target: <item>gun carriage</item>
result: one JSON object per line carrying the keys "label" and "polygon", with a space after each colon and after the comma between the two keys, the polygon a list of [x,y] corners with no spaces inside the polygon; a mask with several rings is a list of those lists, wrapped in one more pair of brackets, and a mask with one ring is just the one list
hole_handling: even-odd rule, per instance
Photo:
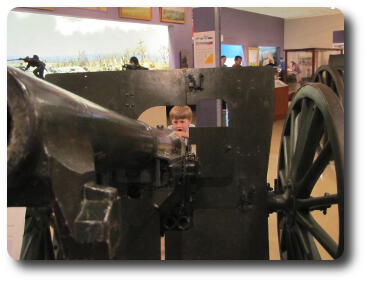
{"label": "gun carriage", "polygon": [[[272,189],[266,180],[273,120],[274,96],[273,71],[266,67],[173,70],[167,71],[135,71],[57,74],[46,75],[46,81],[31,77],[8,66],[8,206],[49,207],[57,250],[56,259],[161,259],[161,236],[165,236],[165,259],[268,259],[268,214],[274,212],[278,214],[279,247],[282,259],[320,259],[316,239],[334,259],[343,252],[343,220],[344,110],[332,88],[320,83],[310,83],[300,89],[290,107],[284,126],[279,156],[278,176]],[[152,128],[136,119],[147,109],[153,106],[195,104],[204,99],[221,99],[227,102],[230,116],[229,127],[199,127],[190,129],[190,145],[196,145],[196,154],[192,153],[171,130]],[[336,164],[337,194],[311,198],[312,188],[329,162]],[[312,210],[326,211],[332,205],[338,206],[339,240],[333,240],[311,215]],[[37,252],[28,258],[42,258]]]}

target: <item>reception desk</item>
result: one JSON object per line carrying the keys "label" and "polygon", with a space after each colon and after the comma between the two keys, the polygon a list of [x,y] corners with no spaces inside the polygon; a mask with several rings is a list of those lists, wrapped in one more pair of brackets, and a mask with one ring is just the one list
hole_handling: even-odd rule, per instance
{"label": "reception desk", "polygon": [[274,116],[274,120],[280,120],[285,119],[288,109],[288,102],[289,98],[288,91],[289,90],[288,85],[276,79],[275,84],[275,103]]}

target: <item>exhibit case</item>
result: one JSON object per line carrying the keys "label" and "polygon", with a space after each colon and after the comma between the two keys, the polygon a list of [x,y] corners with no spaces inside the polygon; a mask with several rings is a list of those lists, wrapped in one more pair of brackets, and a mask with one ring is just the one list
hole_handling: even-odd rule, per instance
{"label": "exhibit case", "polygon": [[[335,48],[306,48],[304,49],[285,49],[285,61],[287,68],[286,77],[286,81],[292,77],[296,77],[298,71],[299,73],[300,82],[310,81],[315,71],[322,65],[328,65],[329,55],[339,54],[343,54],[343,50]],[[291,63],[293,62],[299,67],[295,68],[295,65]]]}

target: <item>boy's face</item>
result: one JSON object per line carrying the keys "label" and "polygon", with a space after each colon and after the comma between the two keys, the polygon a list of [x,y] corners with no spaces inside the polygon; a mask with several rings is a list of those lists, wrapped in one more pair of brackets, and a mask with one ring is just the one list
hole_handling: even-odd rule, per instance
{"label": "boy's face", "polygon": [[187,118],[183,119],[177,119],[173,118],[172,121],[172,126],[173,130],[178,131],[180,131],[187,132],[191,121],[188,119]]}

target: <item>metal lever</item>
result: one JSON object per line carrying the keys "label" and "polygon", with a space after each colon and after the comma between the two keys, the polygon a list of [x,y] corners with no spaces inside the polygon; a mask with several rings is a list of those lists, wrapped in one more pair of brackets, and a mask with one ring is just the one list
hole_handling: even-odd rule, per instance
{"label": "metal lever", "polygon": [[202,91],[203,89],[202,87],[204,79],[204,75],[200,73],[196,79],[195,79],[193,75],[190,74],[188,77],[189,81],[189,89],[191,92],[194,91]]}

